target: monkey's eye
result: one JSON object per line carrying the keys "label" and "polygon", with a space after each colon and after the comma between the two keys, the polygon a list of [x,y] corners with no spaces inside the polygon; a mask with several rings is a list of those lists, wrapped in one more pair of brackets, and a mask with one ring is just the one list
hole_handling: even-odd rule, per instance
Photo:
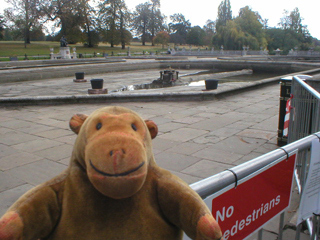
{"label": "monkey's eye", "polygon": [[97,130],[101,129],[102,125],[102,123],[100,121],[98,124],[97,122],[96,128]]}
{"label": "monkey's eye", "polygon": [[135,131],[137,131],[137,128],[135,124],[131,124],[132,129]]}

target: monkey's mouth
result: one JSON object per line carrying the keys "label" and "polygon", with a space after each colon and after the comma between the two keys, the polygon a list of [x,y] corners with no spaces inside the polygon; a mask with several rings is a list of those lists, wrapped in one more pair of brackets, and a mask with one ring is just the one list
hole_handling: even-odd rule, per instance
{"label": "monkey's mouth", "polygon": [[91,160],[90,159],[90,164],[93,169],[98,173],[104,176],[111,177],[119,177],[126,176],[140,169],[145,163],[146,162],[143,162],[136,167],[136,168],[120,173],[112,174],[104,172],[100,170],[96,167],[93,164]]}

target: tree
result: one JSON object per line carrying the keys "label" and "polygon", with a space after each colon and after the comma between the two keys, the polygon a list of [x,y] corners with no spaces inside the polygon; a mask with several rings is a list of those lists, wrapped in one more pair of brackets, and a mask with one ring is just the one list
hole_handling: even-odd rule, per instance
{"label": "tree", "polygon": [[131,33],[128,29],[123,29],[122,33],[121,31],[121,37],[120,35],[122,49],[125,49],[125,45],[129,45],[130,43],[133,38],[133,37]]}
{"label": "tree", "polygon": [[36,29],[38,30],[41,29],[42,31],[42,26],[40,20],[43,15],[42,9],[42,5],[40,0],[6,0],[12,7],[6,9],[5,12],[6,17],[9,21],[13,23],[12,28],[15,29],[19,29],[19,31],[23,33],[24,43],[26,48],[26,44],[30,44],[31,32]]}
{"label": "tree", "polygon": [[[267,45],[267,41],[265,35],[264,27],[263,23],[265,23],[257,12],[252,11],[250,7],[247,6],[240,9],[239,14],[235,19],[230,19],[226,21],[226,25],[222,25],[222,21],[220,19],[220,24],[217,28],[217,32],[213,38],[213,45],[219,46],[223,45],[225,49],[242,50],[242,46],[248,46],[252,49],[258,50],[261,47],[265,48]],[[220,7],[228,4],[222,5],[222,3],[219,8],[219,12],[224,8]]]}
{"label": "tree", "polygon": [[246,7],[240,9],[239,14],[239,15],[235,20],[236,24],[238,25],[240,30],[244,33],[245,37],[242,41],[241,44],[249,46],[251,50],[252,49],[258,50],[260,47],[265,48],[267,45],[267,41],[265,37],[265,32],[263,29],[263,21],[260,15],[256,12],[252,11],[250,7],[248,6],[244,6]]}
{"label": "tree", "polygon": [[123,0],[121,0],[119,3],[119,10],[118,8],[119,14],[119,22],[120,40],[122,48],[123,49],[125,49],[125,45],[130,43],[131,39],[132,39],[132,35],[127,29],[128,25],[129,27],[130,16],[131,18],[131,13],[129,12],[125,3]]}
{"label": "tree", "polygon": [[114,45],[121,43],[122,49],[125,49],[125,45],[131,40],[132,36],[127,29],[131,15],[131,14],[128,10],[124,0],[105,0],[98,5],[99,10],[99,14],[98,18],[99,28],[102,33],[104,37],[103,39],[111,44],[111,47],[114,47]]}
{"label": "tree", "polygon": [[312,38],[309,33],[307,26],[302,25],[302,22],[303,18],[301,18],[300,13],[298,8],[296,8],[291,12],[290,13],[286,10],[284,11],[284,15],[280,20],[279,27],[284,31],[282,35],[282,45],[280,46],[284,51],[284,53],[286,53],[291,49],[297,47],[302,50],[308,50],[312,43]]}
{"label": "tree", "polygon": [[60,27],[59,35],[58,33],[57,37],[59,40],[61,36],[65,36],[68,40],[69,43],[75,43],[79,41],[79,40],[83,38],[83,33],[81,29],[86,20],[85,16],[83,15],[84,11],[83,7],[84,8],[88,7],[88,5],[83,3],[87,1],[71,0],[56,0],[52,1],[48,0],[42,0],[43,7],[43,11],[46,13],[47,21],[49,20],[55,22],[55,27]]}
{"label": "tree", "polygon": [[149,26],[152,42],[152,46],[154,46],[154,44],[153,40],[156,34],[160,31],[164,29],[163,25],[164,17],[161,13],[160,9],[160,0],[151,0],[152,4],[151,6],[150,19],[150,26]]}
{"label": "tree", "polygon": [[187,44],[190,44],[200,46],[204,45],[204,41],[205,31],[198,26],[195,26],[194,28],[193,26],[187,34],[187,40],[186,38]]}
{"label": "tree", "polygon": [[4,37],[4,34],[5,22],[4,18],[1,14],[0,16],[0,39],[1,41]]}
{"label": "tree", "polygon": [[[270,29],[266,29],[266,33],[268,42],[268,49],[271,53],[272,52],[278,48],[285,51],[285,53],[288,53],[289,50],[295,46],[296,46],[299,44],[297,40],[293,38],[289,37],[289,39],[286,35],[288,34],[282,29],[278,28],[268,28]],[[286,45],[290,47],[288,49],[286,46]]]}
{"label": "tree", "polygon": [[158,32],[153,41],[153,42],[157,44],[157,43],[162,44],[162,49],[164,49],[164,46],[167,45],[170,39],[169,33],[165,31],[160,31],[162,32]]}
{"label": "tree", "polygon": [[141,38],[142,46],[143,44],[144,46],[146,41],[151,40],[153,46],[154,44],[153,39],[157,33],[164,30],[165,28],[163,24],[163,23],[165,16],[162,15],[160,9],[159,10],[160,4],[160,0],[151,0],[151,2],[147,2],[140,4],[136,6],[136,9],[133,14],[132,29],[136,31],[137,34],[140,34]]}
{"label": "tree", "polygon": [[146,2],[136,6],[136,9],[134,13],[133,14],[133,29],[139,34],[141,34],[141,39],[142,45],[146,45],[145,44],[148,39],[150,39],[150,34],[148,31],[149,24],[151,13],[151,4],[147,2]]}
{"label": "tree", "polygon": [[105,37],[104,39],[108,41],[112,47],[119,42],[119,38],[117,30],[116,22],[118,18],[119,18],[118,13],[119,0],[105,0],[98,5],[99,11],[99,20],[100,28],[104,33]]}
{"label": "tree", "polygon": [[277,25],[280,25],[281,28],[285,30],[291,30],[294,32],[299,33],[303,33],[303,29],[304,27],[302,24],[302,20],[303,20],[300,15],[299,9],[297,8],[296,8],[289,14],[290,13],[286,10],[284,10],[284,16],[280,19],[280,23]]}
{"label": "tree", "polygon": [[232,20],[232,14],[230,0],[223,0],[220,4],[218,8],[218,16],[216,25],[218,29],[221,26],[226,26],[227,22],[227,21]]}
{"label": "tree", "polygon": [[95,30],[96,23],[95,18],[94,16],[96,12],[93,7],[89,4],[89,0],[80,0],[80,3],[78,11],[83,17],[83,23],[81,27],[86,34],[86,37],[84,41],[86,46],[91,47],[92,47],[98,44],[100,39],[99,40],[99,35]]}
{"label": "tree", "polygon": [[314,50],[316,51],[320,51],[320,40],[316,39],[318,38],[313,38],[312,41],[313,46],[315,47]]}
{"label": "tree", "polygon": [[245,38],[245,34],[244,33],[239,27],[236,23],[235,21],[231,20],[229,22],[228,20],[226,26],[220,27],[216,34],[214,35],[213,40],[213,45],[214,45],[219,48],[222,46],[226,49],[233,50],[237,49],[241,49],[243,43]]}
{"label": "tree", "polygon": [[208,19],[205,26],[203,28],[204,32],[205,30],[204,44],[208,46],[212,45],[212,41],[213,37],[216,32],[216,22],[209,19]]}
{"label": "tree", "polygon": [[188,19],[187,21],[184,16],[184,15],[180,14],[174,14],[170,16],[171,22],[170,24],[169,22],[169,30],[172,32],[170,36],[172,42],[177,43],[175,44],[179,43],[181,45],[186,43],[186,40],[187,34],[191,27],[191,24]]}
{"label": "tree", "polygon": [[233,32],[233,34],[239,30],[235,29],[234,28],[233,24],[228,23],[233,20],[232,19],[232,14],[230,0],[222,0],[218,8],[218,16],[216,22],[216,34],[213,38],[213,44],[219,47],[223,45],[226,49],[234,49],[234,44],[231,44],[231,40],[230,35],[228,36],[226,35],[232,32]]}

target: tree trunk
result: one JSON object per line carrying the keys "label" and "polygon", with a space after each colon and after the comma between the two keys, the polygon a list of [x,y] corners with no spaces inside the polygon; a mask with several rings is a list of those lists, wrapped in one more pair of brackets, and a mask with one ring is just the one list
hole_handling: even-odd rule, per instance
{"label": "tree trunk", "polygon": [[125,49],[125,39],[124,26],[123,22],[124,16],[121,10],[120,21],[120,37],[122,49]]}
{"label": "tree trunk", "polygon": [[30,32],[29,28],[26,28],[25,38],[25,42],[26,44],[30,44]]}
{"label": "tree trunk", "polygon": [[146,25],[144,21],[143,25],[144,23],[143,28],[142,41],[142,45],[145,46],[146,38],[145,40],[146,36],[145,38],[146,32]]}
{"label": "tree trunk", "polygon": [[25,25],[25,34],[24,38],[25,42],[25,47],[26,49],[26,44],[30,44],[30,36],[29,21],[29,1],[27,0],[25,2],[25,18],[26,16]]}
{"label": "tree trunk", "polygon": [[88,43],[88,47],[93,47],[91,34],[88,22],[87,24],[87,33]]}

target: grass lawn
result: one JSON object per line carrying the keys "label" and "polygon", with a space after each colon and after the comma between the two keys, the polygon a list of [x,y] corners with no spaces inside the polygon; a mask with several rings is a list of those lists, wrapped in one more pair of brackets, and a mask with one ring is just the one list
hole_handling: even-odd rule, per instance
{"label": "grass lawn", "polygon": [[[60,42],[38,41],[34,41],[29,44],[25,46],[24,42],[20,41],[0,41],[0,61],[9,61],[9,57],[17,57],[21,60],[27,55],[28,59],[38,59],[49,58],[50,48],[54,48],[54,54],[59,52]],[[167,51],[164,48],[163,50],[161,45],[151,46],[151,43],[147,43],[143,47],[141,43],[133,42],[130,45],[126,46],[126,49],[121,49],[121,46],[116,46],[112,49],[109,44],[100,43],[98,47],[90,48],[84,47],[81,43],[77,44],[71,44],[69,45],[71,53],[73,52],[72,48],[76,48],[77,55],[81,54],[85,57],[92,57],[94,53],[99,57],[103,56],[103,53],[107,53],[110,57],[112,54],[116,55],[119,53],[126,53],[129,47],[132,54],[136,52],[149,52],[147,53],[154,52],[152,53],[158,52],[158,53]]]}

